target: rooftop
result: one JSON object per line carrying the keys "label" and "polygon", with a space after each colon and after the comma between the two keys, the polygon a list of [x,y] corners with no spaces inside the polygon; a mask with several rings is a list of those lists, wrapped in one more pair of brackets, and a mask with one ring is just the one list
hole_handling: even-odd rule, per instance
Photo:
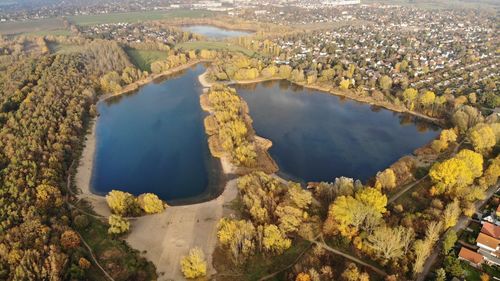
{"label": "rooftop", "polygon": [[478,238],[477,236],[476,242],[491,248],[496,249],[500,243],[500,240],[494,238],[483,233],[479,233]]}
{"label": "rooftop", "polygon": [[475,252],[464,247],[462,247],[459,253],[459,257],[463,259],[471,262],[475,264],[480,264],[483,262],[484,258],[481,254]]}

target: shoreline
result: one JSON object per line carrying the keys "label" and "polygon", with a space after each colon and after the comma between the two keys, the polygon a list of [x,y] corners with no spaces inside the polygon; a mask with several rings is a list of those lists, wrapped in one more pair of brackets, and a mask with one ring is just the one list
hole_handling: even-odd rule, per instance
{"label": "shoreline", "polygon": [[157,74],[152,74],[147,77],[143,79],[139,80],[127,85],[118,92],[110,93],[100,96],[98,102],[105,101],[113,97],[124,95],[139,89],[140,87],[150,83],[157,79],[162,78],[166,76],[174,74],[181,71],[192,67],[200,63],[206,63],[212,61],[209,59],[197,59],[190,61],[185,64],[178,66]]}
{"label": "shoreline", "polygon": [[[223,191],[215,197],[201,203],[187,204],[169,207],[163,212],[159,214],[141,216],[130,220],[132,231],[123,238],[131,247],[144,253],[140,254],[153,263],[159,276],[158,280],[185,280],[180,268],[180,259],[187,254],[192,247],[200,247],[206,256],[207,264],[207,276],[217,274],[212,264],[212,255],[217,244],[217,224],[220,219],[235,212],[227,206],[238,196],[237,179],[231,179],[222,184]],[[96,149],[96,132],[97,116],[90,120],[88,130],[85,135],[83,147],[74,178],[77,191],[77,198],[89,202],[95,213],[103,217],[108,217],[111,213],[106,201],[105,196],[93,193],[91,185],[92,173]],[[136,82],[127,86],[119,92],[101,96],[97,102],[105,101],[109,98],[119,96],[136,90],[141,86],[161,77],[169,75],[209,60],[197,60]],[[220,158],[222,174],[226,176],[235,173],[235,167],[229,160]]]}
{"label": "shoreline", "polygon": [[241,85],[259,83],[263,82],[272,81],[285,80],[295,85],[303,87],[307,89],[316,90],[328,94],[349,99],[354,101],[384,108],[384,109],[399,113],[411,115],[411,116],[423,119],[439,126],[443,126],[443,120],[435,118],[413,111],[403,108],[399,108],[393,105],[386,103],[382,102],[377,102],[367,98],[348,94],[336,89],[319,85],[311,85],[303,83],[293,82],[286,79],[280,77],[260,78],[249,80],[233,80],[225,82],[208,82],[207,77],[208,71],[206,71],[198,77],[200,84],[205,88],[209,88],[213,85],[217,83],[227,85]]}

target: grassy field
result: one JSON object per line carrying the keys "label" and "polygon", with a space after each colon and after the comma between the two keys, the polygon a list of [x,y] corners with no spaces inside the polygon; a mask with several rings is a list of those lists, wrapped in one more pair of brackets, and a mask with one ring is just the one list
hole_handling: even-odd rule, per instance
{"label": "grassy field", "polygon": [[54,30],[50,30],[38,31],[28,33],[26,34],[41,36],[49,35],[60,36],[68,36],[72,34],[71,31],[63,29],[58,29]]}
{"label": "grassy field", "polygon": [[8,35],[24,33],[52,32],[59,31],[63,30],[64,28],[63,22],[61,18],[52,18],[49,19],[32,20],[20,22],[8,22],[0,23],[0,34],[4,35]]}
{"label": "grassy field", "polygon": [[168,55],[166,51],[144,50],[136,50],[138,49],[127,48],[125,50],[133,64],[140,69],[150,72],[151,70],[150,66],[152,62],[162,59],[166,59]]}
{"label": "grassy field", "polygon": [[77,45],[65,44],[49,43],[48,46],[51,53],[70,53],[79,52],[84,48],[81,46]]}
{"label": "grassy field", "polygon": [[128,23],[152,20],[158,20],[172,18],[190,18],[211,17],[214,13],[209,11],[197,10],[192,10],[178,9],[180,10],[164,11],[142,11],[138,12],[116,13],[105,14],[89,15],[81,15],[69,17],[68,19],[75,24],[84,26],[87,25],[103,24],[108,23],[129,22]]}
{"label": "grassy field", "polygon": [[193,42],[187,42],[176,45],[176,49],[190,50],[195,49],[221,50],[225,50],[235,52],[239,52],[251,57],[259,54],[248,49],[225,42],[200,41]]}

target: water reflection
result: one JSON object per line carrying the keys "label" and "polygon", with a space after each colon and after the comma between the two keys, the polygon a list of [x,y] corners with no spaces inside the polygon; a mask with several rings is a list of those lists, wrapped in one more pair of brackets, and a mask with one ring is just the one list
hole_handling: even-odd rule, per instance
{"label": "water reflection", "polygon": [[334,96],[293,84],[284,80],[237,86],[238,93],[248,102],[256,133],[273,141],[273,146],[270,150],[271,156],[277,161],[282,175],[291,179],[302,181],[332,181],[335,177],[346,176],[366,180],[391,164],[402,156],[427,143],[439,134],[439,128],[408,115],[396,113],[377,106],[373,106]]}

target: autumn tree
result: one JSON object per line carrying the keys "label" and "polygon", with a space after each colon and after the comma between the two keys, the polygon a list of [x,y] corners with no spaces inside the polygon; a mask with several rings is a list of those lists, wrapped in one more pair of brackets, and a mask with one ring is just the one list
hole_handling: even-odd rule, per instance
{"label": "autumn tree", "polygon": [[70,249],[77,248],[80,244],[80,236],[75,231],[71,230],[67,230],[63,232],[61,236],[61,245],[65,248]]}
{"label": "autumn tree", "polygon": [[415,101],[417,100],[418,92],[418,91],[413,88],[407,88],[403,93],[403,99],[406,104],[406,107],[412,111],[415,105]]}
{"label": "autumn tree", "polygon": [[56,187],[46,184],[42,184],[36,187],[36,196],[38,205],[45,208],[49,208],[53,207],[57,208],[61,206],[63,203],[63,201],[60,190]]}
{"label": "autumn tree", "polygon": [[111,234],[120,234],[128,232],[130,228],[130,223],[127,219],[122,217],[118,215],[110,215],[108,219],[109,228],[108,229],[108,233]]}
{"label": "autumn tree", "polygon": [[190,250],[188,255],[183,257],[180,262],[181,266],[181,269],[183,273],[185,278],[192,279],[205,276],[207,272],[207,263],[204,256],[203,251],[199,248],[194,248]]}
{"label": "autumn tree", "polygon": [[109,207],[113,213],[123,216],[134,214],[137,214],[137,204],[135,199],[133,195],[129,193],[121,191],[115,190],[111,190],[106,197],[106,201]]}
{"label": "autumn tree", "polygon": [[151,214],[160,213],[164,211],[165,207],[165,205],[161,199],[159,199],[157,195],[150,193],[144,193],[146,194],[141,194],[137,199],[138,203],[142,210],[144,210],[147,214]]}
{"label": "autumn tree", "polygon": [[380,89],[387,91],[391,89],[392,87],[392,83],[393,83],[392,79],[388,76],[387,75],[383,75],[383,76],[379,78],[379,83]]}
{"label": "autumn tree", "polygon": [[444,229],[455,226],[461,213],[460,204],[458,200],[454,200],[454,201],[448,204],[443,212],[443,225]]}
{"label": "autumn tree", "polygon": [[438,194],[446,192],[445,193],[449,194],[456,195],[460,194],[462,190],[465,186],[470,185],[473,181],[473,175],[466,163],[462,160],[454,158],[452,158],[439,163],[433,165],[429,173],[430,176],[435,185]]}
{"label": "autumn tree", "polygon": [[458,239],[456,231],[449,229],[444,236],[442,250],[443,250],[443,254],[447,255],[449,251],[453,248],[455,244]]}
{"label": "autumn tree", "polygon": [[369,281],[369,275],[365,272],[360,272],[357,266],[353,263],[349,263],[347,267],[344,271],[341,276],[343,280],[348,281]]}
{"label": "autumn tree", "polygon": [[291,240],[285,237],[285,233],[281,230],[275,225],[265,225],[264,230],[263,245],[265,250],[272,253],[281,254],[291,246]]}
{"label": "autumn tree", "polygon": [[219,220],[217,236],[222,246],[228,248],[236,264],[243,263],[249,256],[253,255],[256,249],[256,241],[261,244],[261,241],[257,239],[259,237],[256,229],[250,221],[242,220],[232,220],[225,218]]}
{"label": "autumn tree", "polygon": [[483,173],[483,156],[480,154],[473,151],[466,149],[462,149],[455,157],[455,158],[463,161],[469,169],[471,171],[473,178],[475,178],[480,177]]}
{"label": "autumn tree", "polygon": [[434,280],[437,281],[446,281],[446,273],[444,269],[442,268],[440,268],[436,270],[436,274],[435,274],[436,276]]}
{"label": "autumn tree", "polygon": [[486,124],[482,123],[473,127],[470,131],[468,135],[468,139],[469,139],[473,146],[475,151],[485,154],[490,152],[493,147],[496,143],[496,137],[492,127]]}
{"label": "autumn tree", "polygon": [[376,176],[376,182],[375,187],[378,189],[392,189],[396,187],[396,176],[393,170],[389,168],[382,172],[378,172]]}
{"label": "autumn tree", "polygon": [[400,226],[396,228],[391,228],[386,226],[382,226],[375,229],[372,235],[369,235],[367,239],[369,247],[375,252],[380,259],[385,263],[393,259],[397,259],[404,255],[405,255],[414,236],[413,232],[411,228],[409,230],[405,227]]}

